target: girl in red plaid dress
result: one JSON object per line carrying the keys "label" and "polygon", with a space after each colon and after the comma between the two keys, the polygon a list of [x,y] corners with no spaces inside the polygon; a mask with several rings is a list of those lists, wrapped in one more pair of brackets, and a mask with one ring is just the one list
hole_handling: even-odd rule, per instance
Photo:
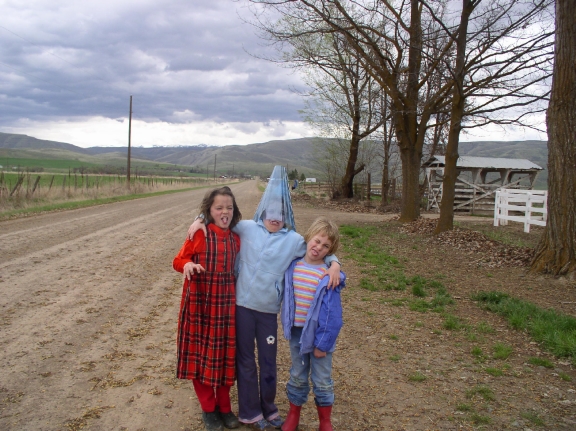
{"label": "girl in red plaid dress", "polygon": [[200,229],[191,240],[187,239],[173,262],[173,268],[185,275],[181,302],[178,329],[178,353],[177,378],[191,379],[203,412],[203,420],[208,431],[222,430],[224,425],[228,428],[236,428],[240,425],[237,418],[231,411],[230,390],[235,380],[236,335],[235,328],[235,286],[234,265],[237,254],[240,248],[240,237],[229,230],[241,220],[241,215],[232,192],[227,186],[208,192],[201,205],[201,212],[208,218],[207,235]]}

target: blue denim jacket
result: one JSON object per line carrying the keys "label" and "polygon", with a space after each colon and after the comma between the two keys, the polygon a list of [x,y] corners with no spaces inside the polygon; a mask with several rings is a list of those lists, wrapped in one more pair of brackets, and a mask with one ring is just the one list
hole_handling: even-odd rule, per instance
{"label": "blue denim jacket", "polygon": [[[314,298],[307,315],[300,342],[300,355],[313,352],[315,347],[324,352],[334,352],[336,344],[336,340],[343,324],[340,292],[345,286],[345,274],[340,271],[340,285],[333,289],[327,289],[329,279],[327,275],[323,277],[316,291]],[[293,276],[294,267],[301,258],[293,261],[285,274],[284,298],[281,313],[281,320],[285,339],[291,340],[291,329],[294,323],[295,311]]]}

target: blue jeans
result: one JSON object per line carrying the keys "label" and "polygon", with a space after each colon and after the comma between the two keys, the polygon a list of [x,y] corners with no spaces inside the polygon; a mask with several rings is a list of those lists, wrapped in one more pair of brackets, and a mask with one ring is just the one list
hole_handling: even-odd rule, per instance
{"label": "blue jeans", "polygon": [[309,377],[312,381],[314,394],[316,405],[323,407],[334,405],[334,388],[333,381],[331,377],[332,371],[332,353],[328,352],[324,358],[316,358],[312,352],[301,356],[299,352],[300,350],[300,340],[303,327],[292,327],[291,332],[291,338],[289,344],[292,363],[290,371],[290,378],[287,384],[287,395],[290,402],[297,406],[301,406],[306,403],[310,390]]}

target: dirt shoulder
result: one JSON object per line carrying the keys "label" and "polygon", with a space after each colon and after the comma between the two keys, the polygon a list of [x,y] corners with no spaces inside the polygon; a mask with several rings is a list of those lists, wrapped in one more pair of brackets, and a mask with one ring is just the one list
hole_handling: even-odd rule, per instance
{"label": "dirt shoulder", "polygon": [[[175,379],[175,336],[182,278],[170,266],[205,191],[194,191],[90,208],[0,222],[0,359],[4,371],[0,386],[0,430],[202,430],[200,410],[190,383]],[[443,317],[437,313],[418,313],[400,304],[410,294],[398,291],[370,291],[360,288],[361,270],[345,253],[340,253],[349,282],[344,292],[345,324],[334,358],[334,378],[336,387],[335,430],[538,429],[534,416],[545,420],[540,429],[576,429],[576,374],[571,364],[549,357],[523,333],[511,329],[503,319],[478,307],[470,298],[470,292],[496,289],[575,316],[576,286],[561,280],[527,275],[522,267],[488,267],[470,263],[479,255],[446,244],[432,245],[426,235],[404,233],[392,214],[346,211],[295,201],[297,229],[302,233],[317,215],[327,215],[340,224],[378,226],[375,238],[403,263],[407,275],[440,278],[456,302],[451,312],[467,322],[472,330],[450,331],[443,328]],[[245,217],[250,217],[261,196],[254,181],[232,186]],[[288,407],[283,388],[290,366],[286,342],[280,342],[278,404],[283,414]],[[317,429],[317,420],[311,399],[303,410],[302,431]],[[491,359],[495,343],[511,345],[514,351],[506,361]],[[529,365],[527,360],[535,355],[552,360],[553,369]],[[477,346],[486,356],[482,363],[471,352]],[[489,368],[502,368],[503,375],[496,377],[485,371]],[[490,424],[475,423],[474,418],[490,418]],[[423,381],[412,380],[416,372],[426,376]],[[488,392],[477,388],[489,387],[492,399],[484,399]],[[482,333],[479,328],[493,328],[494,333]]]}

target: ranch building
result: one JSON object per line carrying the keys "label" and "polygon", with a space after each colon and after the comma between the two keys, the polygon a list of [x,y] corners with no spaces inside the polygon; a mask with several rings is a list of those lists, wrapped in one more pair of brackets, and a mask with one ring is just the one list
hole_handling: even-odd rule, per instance
{"label": "ranch building", "polygon": [[[481,157],[472,157],[460,156],[457,162],[457,169],[458,175],[456,183],[454,210],[456,212],[472,214],[486,214],[493,213],[495,201],[495,192],[501,188],[531,190],[538,174],[543,168],[526,159],[493,158]],[[442,194],[442,181],[444,172],[445,156],[434,156],[423,164],[426,173],[427,191],[427,209],[439,211]]]}

